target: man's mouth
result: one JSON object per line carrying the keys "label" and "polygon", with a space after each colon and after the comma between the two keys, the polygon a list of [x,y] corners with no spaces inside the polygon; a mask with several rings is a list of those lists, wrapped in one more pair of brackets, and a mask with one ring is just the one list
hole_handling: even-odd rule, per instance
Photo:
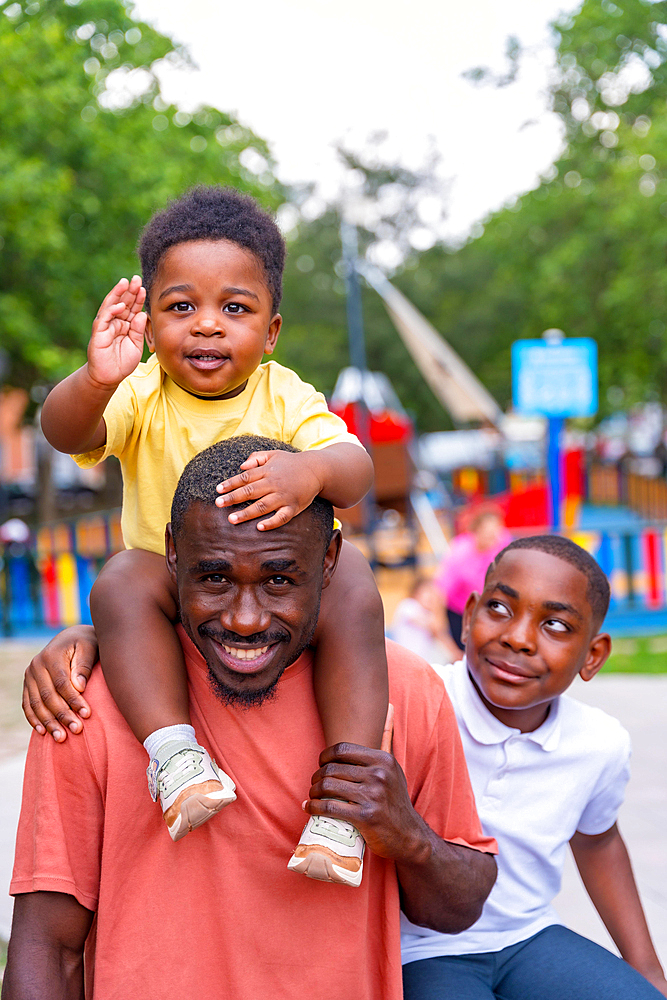
{"label": "man's mouth", "polygon": [[188,361],[197,369],[205,371],[214,370],[222,366],[229,358],[214,350],[200,351],[186,355]]}
{"label": "man's mouth", "polygon": [[253,674],[261,672],[273,658],[277,642],[266,644],[262,646],[239,646],[229,645],[211,637],[219,658],[228,669],[236,673]]}

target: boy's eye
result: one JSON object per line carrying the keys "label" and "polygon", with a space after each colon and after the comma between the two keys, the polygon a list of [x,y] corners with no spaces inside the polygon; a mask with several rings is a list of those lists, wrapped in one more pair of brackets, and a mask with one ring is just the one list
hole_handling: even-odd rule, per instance
{"label": "boy's eye", "polygon": [[488,602],[487,607],[492,611],[497,614],[505,616],[509,616],[510,613],[508,608],[499,600],[492,599]]}
{"label": "boy's eye", "polygon": [[570,631],[569,627],[563,622],[559,620],[555,619],[550,619],[545,622],[545,624],[551,631],[555,631],[560,633],[564,633]]}

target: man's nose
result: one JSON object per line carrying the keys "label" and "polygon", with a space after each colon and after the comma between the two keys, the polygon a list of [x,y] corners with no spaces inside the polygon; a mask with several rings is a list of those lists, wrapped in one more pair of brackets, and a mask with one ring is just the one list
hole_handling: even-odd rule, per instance
{"label": "man's nose", "polygon": [[502,642],[514,651],[531,653],[535,651],[536,647],[536,627],[527,615],[515,615],[506,622],[501,638]]}
{"label": "man's nose", "polygon": [[240,588],[225,609],[220,613],[220,621],[224,628],[241,636],[247,636],[267,630],[271,623],[271,613],[265,609],[252,591],[245,588]]}

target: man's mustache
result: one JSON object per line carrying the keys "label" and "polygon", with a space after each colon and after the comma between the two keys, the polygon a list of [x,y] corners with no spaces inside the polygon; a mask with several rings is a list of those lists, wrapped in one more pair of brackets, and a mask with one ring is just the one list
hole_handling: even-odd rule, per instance
{"label": "man's mustache", "polygon": [[291,636],[287,631],[280,629],[275,629],[248,635],[241,635],[225,629],[214,629],[204,623],[197,628],[199,636],[207,636],[224,645],[253,646],[261,647],[281,642],[291,642]]}

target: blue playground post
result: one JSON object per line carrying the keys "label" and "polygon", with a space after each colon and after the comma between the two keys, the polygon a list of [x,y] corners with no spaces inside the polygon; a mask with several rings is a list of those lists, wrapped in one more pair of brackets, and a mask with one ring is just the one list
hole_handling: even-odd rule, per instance
{"label": "blue playground post", "polygon": [[562,476],[562,459],[560,442],[564,421],[563,417],[549,417],[548,423],[547,469],[548,477],[549,512],[550,524],[553,530],[558,531],[560,526],[561,503],[563,491]]}

